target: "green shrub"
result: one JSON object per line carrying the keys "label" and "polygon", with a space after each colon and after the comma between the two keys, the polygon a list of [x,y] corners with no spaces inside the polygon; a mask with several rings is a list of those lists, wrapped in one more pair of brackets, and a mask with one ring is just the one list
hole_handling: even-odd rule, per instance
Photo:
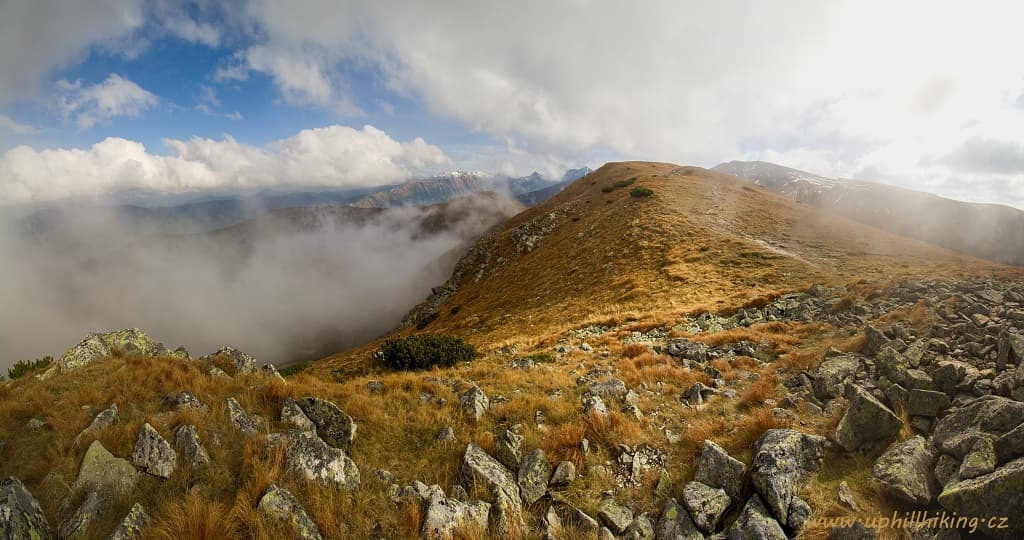
{"label": "green shrub", "polygon": [[602,192],[607,193],[611,192],[615,189],[615,185],[607,185],[603,187],[602,188]]}
{"label": "green shrub", "polygon": [[630,186],[636,182],[636,177],[625,180],[616,181],[612,185],[616,188],[622,188]]}
{"label": "green shrub", "polygon": [[12,380],[22,377],[32,372],[46,368],[52,363],[53,359],[51,356],[46,356],[35,360],[22,360],[15,363],[12,367],[8,369],[8,378]]}
{"label": "green shrub", "polygon": [[654,194],[652,189],[645,187],[639,186],[632,189],[630,193],[631,197],[648,197]]}
{"label": "green shrub", "polygon": [[290,364],[279,369],[279,372],[281,375],[286,377],[295,375],[303,371],[308,367],[309,363],[307,362],[298,362],[296,363]]}
{"label": "green shrub", "polygon": [[442,367],[450,367],[461,361],[472,361],[476,355],[475,348],[458,337],[447,335],[424,334],[386,340],[380,350],[380,354],[383,364],[392,369],[403,370],[427,369],[435,366]]}

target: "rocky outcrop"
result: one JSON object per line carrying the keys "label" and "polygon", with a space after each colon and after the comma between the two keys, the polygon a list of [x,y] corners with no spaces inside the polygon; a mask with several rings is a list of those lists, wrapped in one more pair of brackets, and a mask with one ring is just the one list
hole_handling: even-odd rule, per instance
{"label": "rocky outcrop", "polygon": [[300,502],[288,491],[275,485],[271,484],[264,493],[257,506],[257,510],[262,514],[273,520],[286,523],[293,533],[295,540],[323,540],[317,525],[308,514]]}
{"label": "rocky outcrop", "polygon": [[733,458],[722,448],[710,440],[704,440],[702,451],[696,463],[695,480],[712,487],[724,489],[733,501],[741,502],[746,473],[746,466],[741,462]]}
{"label": "rocky outcrop", "polygon": [[358,488],[361,482],[358,469],[352,461],[343,450],[328,445],[314,433],[294,431],[287,435],[289,444],[286,456],[286,462],[288,466],[310,480],[326,484],[331,484],[352,489]]}
{"label": "rocky outcrop", "polygon": [[299,406],[295,400],[289,397],[284,400],[282,404],[281,417],[281,421],[285,424],[296,430],[303,431],[316,431],[316,426]]}
{"label": "rocky outcrop", "polygon": [[17,477],[0,478],[0,537],[13,540],[49,540],[51,536],[46,518],[38,502]]}
{"label": "rocky outcrop", "polygon": [[479,421],[490,406],[490,401],[484,392],[478,386],[474,385],[460,396],[460,405],[463,412],[475,421]]}
{"label": "rocky outcrop", "polygon": [[1024,518],[1021,518],[1020,509],[1024,507],[1024,458],[1019,458],[988,474],[964,480],[947,485],[938,498],[940,505],[946,509],[964,516],[1005,516],[1009,518],[1005,528],[991,528],[983,519],[981,531],[994,538],[1009,540],[1024,537]]}
{"label": "rocky outcrop", "polygon": [[89,492],[77,510],[62,520],[59,527],[59,537],[63,540],[75,540],[81,538],[87,537],[90,528],[100,515],[106,505],[99,495],[95,492]]}
{"label": "rocky outcrop", "polygon": [[686,483],[683,492],[683,502],[695,524],[702,530],[709,533],[716,531],[731,503],[730,497],[723,489],[710,487],[700,482],[694,481]]}
{"label": "rocky outcrop", "polygon": [[944,452],[962,458],[971,450],[978,439],[983,437],[998,438],[1021,424],[1024,417],[1024,403],[999,396],[984,396],[951,411],[936,423],[932,437],[933,444]]}
{"label": "rocky outcrop", "polygon": [[225,346],[207,356],[200,358],[200,361],[211,362],[218,360],[227,360],[234,369],[234,374],[239,375],[256,373],[258,369],[253,356],[229,346]]}
{"label": "rocky outcrop", "polygon": [[163,478],[168,478],[174,471],[176,467],[177,454],[166,440],[149,424],[145,423],[140,430],[131,457],[132,463],[150,474]]}
{"label": "rocky outcrop", "polygon": [[115,352],[125,354],[135,354],[145,356],[172,356],[188,360],[188,353],[182,348],[173,351],[169,350],[160,343],[155,341],[138,327],[121,330],[104,333],[93,333],[86,336],[81,342],[64,353],[55,363],[56,370],[63,371],[78,369],[95,361],[111,357]]}
{"label": "rocky outcrop", "polygon": [[779,522],[774,519],[759,496],[755,494],[747,502],[739,516],[730,528],[728,534],[729,540],[788,540],[785,532]]}
{"label": "rocky outcrop", "polygon": [[149,518],[144,509],[139,503],[133,505],[128,513],[117,526],[111,535],[107,540],[137,540],[142,538],[142,531],[149,522]]}
{"label": "rocky outcrop", "polygon": [[336,405],[329,401],[312,397],[305,397],[296,401],[299,407],[310,421],[315,425],[317,434],[328,445],[347,451],[351,448],[356,436],[357,426],[352,417],[345,413]]}
{"label": "rocky outcrop", "polygon": [[209,410],[209,406],[201,401],[191,391],[185,390],[177,393],[171,393],[164,397],[164,402],[165,406],[180,411],[186,409],[190,409],[205,412]]}
{"label": "rocky outcrop", "polygon": [[242,407],[235,398],[229,397],[226,401],[229,413],[232,424],[244,434],[250,436],[257,434],[262,429],[263,423],[261,418],[255,415],[249,415]]}
{"label": "rocky outcrop", "polygon": [[781,524],[795,530],[801,528],[809,513],[810,509],[806,502],[797,496],[798,489],[808,476],[819,469],[823,461],[825,438],[786,429],[772,429],[765,432],[757,441],[755,454],[751,466],[751,479],[754,489]]}
{"label": "rocky outcrop", "polygon": [[429,499],[425,516],[421,530],[421,539],[426,540],[452,540],[463,537],[485,534],[488,527],[488,518],[491,508],[489,503],[481,501],[475,501],[467,503],[446,497],[439,487]]}
{"label": "rocky outcrop", "polygon": [[697,528],[688,511],[672,497],[666,503],[656,527],[655,536],[656,540],[704,540],[704,535]]}
{"label": "rocky outcrop", "polygon": [[916,436],[906,441],[895,443],[882,454],[873,467],[873,475],[885,488],[889,494],[905,502],[923,505],[929,504],[935,495],[935,488],[932,475],[936,455],[929,443],[922,436]]}
{"label": "rocky outcrop", "polygon": [[838,444],[848,451],[855,451],[865,444],[875,442],[884,442],[895,437],[902,425],[902,421],[887,407],[863,388],[853,385],[851,389],[853,394],[848,409],[840,421],[835,434],[835,439]]}
{"label": "rocky outcrop", "polygon": [[81,464],[77,478],[72,487],[73,493],[82,490],[96,491],[102,495],[124,496],[131,492],[140,477],[139,473],[127,460],[115,457],[107,451],[99,441],[94,441],[87,450]]}
{"label": "rocky outcrop", "polygon": [[210,456],[203,445],[199,437],[197,429],[194,425],[182,425],[175,429],[175,447],[182,457],[188,460],[192,467],[199,467],[207,465],[211,462]]}
{"label": "rocky outcrop", "polygon": [[116,424],[119,420],[119,413],[116,404],[111,404],[111,406],[98,413],[90,424],[76,437],[76,443],[84,437],[88,435],[95,435],[107,427]]}
{"label": "rocky outcrop", "polygon": [[540,499],[547,491],[548,484],[552,474],[552,467],[543,450],[538,448],[532,451],[523,458],[518,473],[518,483],[523,503],[528,506]]}

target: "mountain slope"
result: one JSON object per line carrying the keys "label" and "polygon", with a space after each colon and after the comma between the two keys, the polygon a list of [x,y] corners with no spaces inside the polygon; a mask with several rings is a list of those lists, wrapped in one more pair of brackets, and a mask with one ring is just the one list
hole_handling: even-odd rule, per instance
{"label": "mountain slope", "polygon": [[[431,320],[425,331],[453,332],[481,343],[496,343],[522,336],[546,335],[600,316],[626,312],[659,313],[691,310],[705,305],[720,308],[744,303],[752,297],[805,288],[814,283],[840,285],[867,275],[879,279],[908,275],[944,276],[969,270],[990,271],[999,267],[964,255],[894,235],[798,203],[728,175],[698,168],[656,163],[630,162],[610,164],[579,180],[548,201],[515,217],[483,239],[460,261],[452,278],[407,317],[406,333],[414,323]],[[328,371],[340,366],[357,367],[371,345],[329,359],[316,368]],[[632,197],[630,191],[638,185],[654,190],[651,197]],[[606,191],[614,182],[632,180],[636,185]]]}
{"label": "mountain slope", "polygon": [[897,234],[926,241],[944,247],[1003,263],[1024,265],[1024,215],[1022,211],[1002,205],[971,203],[953,200],[930,194],[872,182],[831,179],[765,162],[734,162],[717,165],[713,170],[751,180],[757,184],[798,201],[831,211],[863,223]]}

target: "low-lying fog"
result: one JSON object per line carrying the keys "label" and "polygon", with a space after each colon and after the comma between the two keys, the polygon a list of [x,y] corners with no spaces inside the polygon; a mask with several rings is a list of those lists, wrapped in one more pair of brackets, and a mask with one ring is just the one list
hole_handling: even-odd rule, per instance
{"label": "low-lying fog", "polygon": [[0,374],[18,360],[61,354],[89,333],[137,326],[172,349],[183,344],[195,358],[229,344],[254,355],[258,362],[284,363],[312,358],[372,339],[397,325],[405,313],[447,279],[459,256],[486,230],[522,209],[517,203],[503,197],[483,195],[454,201],[445,208],[370,210],[327,207],[281,210],[221,231],[187,236],[138,234],[131,223],[112,215],[33,234],[9,224],[0,230]]}

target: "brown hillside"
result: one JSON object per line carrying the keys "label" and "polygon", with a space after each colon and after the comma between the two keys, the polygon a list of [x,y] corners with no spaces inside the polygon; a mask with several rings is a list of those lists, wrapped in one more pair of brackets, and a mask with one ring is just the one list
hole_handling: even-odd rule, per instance
{"label": "brown hillside", "polygon": [[[791,200],[728,175],[699,168],[660,163],[628,162],[609,164],[579,180],[543,204],[519,214],[483,240],[461,261],[453,278],[410,315],[406,333],[413,332],[417,322],[434,318],[422,331],[455,333],[485,347],[520,338],[537,339],[601,317],[624,313],[662,314],[691,311],[703,306],[720,310],[736,307],[754,297],[805,288],[814,283],[840,285],[866,277],[881,282],[903,276],[939,277],[1000,270],[1001,266],[921,242],[896,236]],[[329,358],[314,368],[318,371],[358,371],[377,342]],[[630,196],[634,187],[650,188],[652,197]],[[615,182],[632,180],[636,183],[607,191]]]}

